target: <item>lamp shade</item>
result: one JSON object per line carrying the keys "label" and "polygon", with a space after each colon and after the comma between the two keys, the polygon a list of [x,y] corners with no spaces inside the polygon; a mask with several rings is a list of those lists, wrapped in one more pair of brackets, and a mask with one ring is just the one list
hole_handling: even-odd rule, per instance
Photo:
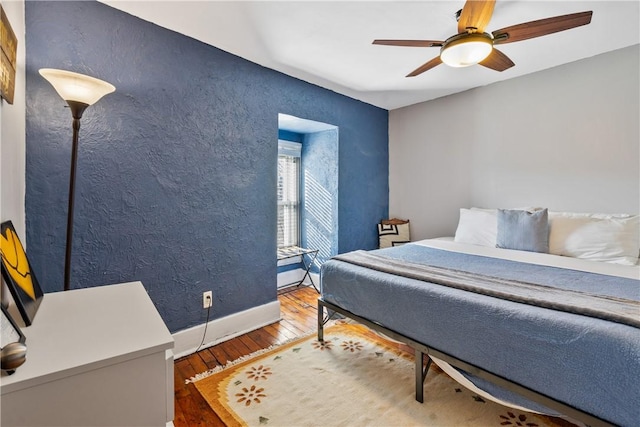
{"label": "lamp shade", "polygon": [[491,37],[485,34],[477,34],[479,33],[468,34],[464,33],[453,37],[445,42],[441,50],[440,58],[446,64],[453,67],[464,67],[474,65],[485,59],[491,52],[493,48],[493,43]]}
{"label": "lamp shade", "polygon": [[78,102],[88,105],[92,105],[105,95],[115,91],[115,87],[109,83],[99,79],[81,74],[63,70],[45,68],[38,71],[54,88],[61,97],[66,101]]}

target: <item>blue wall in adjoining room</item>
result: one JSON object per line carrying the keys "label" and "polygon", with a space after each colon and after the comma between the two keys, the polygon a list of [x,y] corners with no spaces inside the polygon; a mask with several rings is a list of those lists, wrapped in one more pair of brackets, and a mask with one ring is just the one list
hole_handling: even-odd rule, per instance
{"label": "blue wall in adjoining room", "polygon": [[117,90],[86,110],[82,120],[78,161],[71,285],[78,288],[141,280],[172,333],[202,323],[207,315],[201,304],[203,290],[214,290],[214,319],[276,300],[276,173],[278,113],[336,125],[340,129],[339,158],[339,252],[377,247],[376,222],[388,215],[388,112],[258,65],[94,1],[48,2],[26,2],[27,145],[26,196],[27,240],[30,260],[45,293],[62,290],[71,135],[71,115],[51,86],[37,72],[42,67],[60,68],[92,75],[114,84]]}
{"label": "blue wall in adjoining room", "polygon": [[299,133],[285,130],[279,129],[278,134],[278,138],[283,140],[301,143],[303,142],[304,135]]}
{"label": "blue wall in adjoining room", "polygon": [[302,230],[301,240],[304,247],[318,249],[318,253],[312,271],[319,272],[319,265],[338,252],[339,234],[339,207],[338,203],[339,183],[339,129],[334,129],[306,134],[302,146],[302,169],[301,167],[303,192],[301,216]]}

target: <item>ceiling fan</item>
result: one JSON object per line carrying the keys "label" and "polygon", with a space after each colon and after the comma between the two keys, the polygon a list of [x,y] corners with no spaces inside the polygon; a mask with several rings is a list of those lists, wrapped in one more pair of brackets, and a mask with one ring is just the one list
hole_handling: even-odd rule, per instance
{"label": "ceiling fan", "polygon": [[458,11],[458,34],[452,36],[444,41],[428,40],[407,40],[375,39],[372,44],[381,45],[418,47],[441,47],[440,55],[422,65],[410,73],[405,77],[414,77],[427,71],[442,63],[455,67],[463,67],[477,64],[501,72],[515,65],[506,55],[493,46],[520,41],[538,37],[570,29],[591,23],[592,11],[581,12],[532,21],[507,27],[488,33],[484,31],[491,19],[496,0],[467,0],[462,10]]}

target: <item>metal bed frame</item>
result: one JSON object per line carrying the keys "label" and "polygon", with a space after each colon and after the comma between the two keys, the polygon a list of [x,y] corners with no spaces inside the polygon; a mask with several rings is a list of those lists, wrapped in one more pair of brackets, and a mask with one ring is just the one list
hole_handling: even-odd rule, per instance
{"label": "metal bed frame", "polygon": [[[576,420],[583,422],[591,427],[610,426],[615,425],[598,417],[580,410],[574,407],[483,369],[419,342],[370,320],[353,313],[319,297],[318,302],[318,341],[324,341],[324,325],[337,313],[356,321],[393,339],[403,343],[414,349],[415,353],[415,398],[419,403],[424,403],[424,383],[432,361],[430,355],[448,363],[453,366],[479,378],[489,381],[507,390],[517,393],[530,400],[536,402]],[[328,311],[325,317],[325,307]],[[425,355],[427,360],[425,365]]]}

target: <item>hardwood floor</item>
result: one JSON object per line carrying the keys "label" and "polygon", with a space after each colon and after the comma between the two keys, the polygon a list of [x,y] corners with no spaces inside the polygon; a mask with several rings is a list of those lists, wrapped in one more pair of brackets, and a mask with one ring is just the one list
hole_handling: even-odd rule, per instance
{"label": "hardwood floor", "polygon": [[278,297],[281,304],[281,318],[280,322],[272,324],[188,356],[176,360],[174,366],[175,409],[174,423],[175,427],[208,426],[206,427],[225,426],[198,392],[193,384],[185,384],[185,380],[197,374],[275,344],[279,344],[289,340],[316,331],[317,313],[317,300],[318,294],[313,287],[288,288],[280,291]]}

